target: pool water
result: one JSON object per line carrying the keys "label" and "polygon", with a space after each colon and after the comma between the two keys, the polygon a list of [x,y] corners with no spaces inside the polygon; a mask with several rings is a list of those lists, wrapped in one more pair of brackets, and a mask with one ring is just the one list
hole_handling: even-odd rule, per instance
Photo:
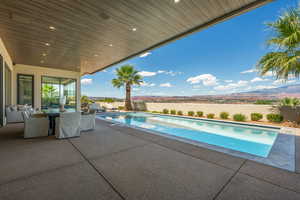
{"label": "pool water", "polygon": [[274,143],[278,134],[278,129],[264,128],[251,126],[239,125],[230,123],[214,122],[204,120],[170,116],[156,115],[145,113],[109,113],[98,115],[98,117],[132,126],[143,128],[158,132],[162,134],[174,136],[184,139],[215,145],[221,147],[262,157],[267,157]]}

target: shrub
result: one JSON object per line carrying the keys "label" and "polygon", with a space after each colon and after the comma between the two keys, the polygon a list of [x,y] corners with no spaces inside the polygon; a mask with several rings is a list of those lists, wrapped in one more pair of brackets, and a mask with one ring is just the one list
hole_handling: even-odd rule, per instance
{"label": "shrub", "polygon": [[263,117],[264,116],[260,113],[251,113],[251,120],[254,121],[258,121],[262,119]]}
{"label": "shrub", "polygon": [[201,111],[197,111],[197,115],[198,117],[202,117],[203,116],[203,112]]}
{"label": "shrub", "polygon": [[124,106],[118,106],[118,110],[124,110]]}
{"label": "shrub", "polygon": [[150,111],[153,113],[161,113],[158,111]]}
{"label": "shrub", "polygon": [[223,119],[228,119],[229,117],[229,113],[227,112],[221,112],[220,114],[220,118]]}
{"label": "shrub", "polygon": [[163,109],[163,114],[169,114],[169,110],[167,109]]}
{"label": "shrub", "polygon": [[233,114],[233,119],[236,121],[246,121],[246,116],[242,114],[235,114],[234,116]]}
{"label": "shrub", "polygon": [[300,105],[300,99],[295,98],[291,98],[287,97],[283,99],[281,99],[280,104],[280,106],[288,106],[295,107]]}
{"label": "shrub", "polygon": [[195,112],[194,114],[194,111],[188,111],[188,116],[194,116]]}
{"label": "shrub", "polygon": [[173,115],[177,114],[176,113],[176,110],[172,110],[169,112]]}
{"label": "shrub", "polygon": [[207,118],[212,119],[214,118],[215,114],[211,113],[207,114],[207,116],[206,114]]}
{"label": "shrub", "polygon": [[273,122],[274,122],[278,123],[283,121],[283,116],[279,114],[275,114],[271,113],[272,114],[268,114],[267,117],[268,121]]}
{"label": "shrub", "polygon": [[183,112],[181,111],[177,111],[177,115],[183,115]]}

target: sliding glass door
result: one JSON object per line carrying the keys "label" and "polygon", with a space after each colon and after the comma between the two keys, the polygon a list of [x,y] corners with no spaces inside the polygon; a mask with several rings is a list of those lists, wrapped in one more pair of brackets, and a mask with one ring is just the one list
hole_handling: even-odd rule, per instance
{"label": "sliding glass door", "polygon": [[21,105],[25,105],[25,104],[34,106],[34,76],[32,75],[18,74],[17,77],[17,104]]}
{"label": "sliding glass door", "polygon": [[58,109],[60,104],[60,103],[64,103],[66,109],[75,110],[77,102],[76,101],[77,97],[76,90],[76,79],[64,78],[50,77],[46,76],[42,76],[42,80],[41,86],[42,84],[41,98],[42,108],[43,110],[51,108],[53,109],[54,108]]}

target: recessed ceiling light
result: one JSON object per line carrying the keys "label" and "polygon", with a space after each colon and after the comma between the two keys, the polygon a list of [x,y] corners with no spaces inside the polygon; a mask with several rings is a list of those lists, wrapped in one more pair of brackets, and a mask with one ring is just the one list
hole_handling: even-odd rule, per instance
{"label": "recessed ceiling light", "polygon": [[114,46],[112,45],[114,44],[109,44],[110,47]]}
{"label": "recessed ceiling light", "polygon": [[179,0],[174,0],[174,3],[179,3],[181,1]]}
{"label": "recessed ceiling light", "polygon": [[50,46],[50,43],[45,43],[46,46]]}
{"label": "recessed ceiling light", "polygon": [[49,29],[53,31],[57,29],[53,26],[49,26]]}
{"label": "recessed ceiling light", "polygon": [[47,56],[47,54],[45,53],[41,54],[44,56]]}
{"label": "recessed ceiling light", "polygon": [[95,57],[98,57],[98,54],[94,54]]}
{"label": "recessed ceiling light", "polygon": [[132,31],[137,31],[137,28],[132,28]]}

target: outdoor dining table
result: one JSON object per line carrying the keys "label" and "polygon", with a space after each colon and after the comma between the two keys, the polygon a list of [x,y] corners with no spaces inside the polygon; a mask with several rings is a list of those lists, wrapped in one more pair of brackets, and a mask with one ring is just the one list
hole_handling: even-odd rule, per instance
{"label": "outdoor dining table", "polygon": [[[48,109],[41,111],[48,116],[49,122],[49,127],[48,134],[49,136],[54,135],[55,135],[55,124],[56,118],[60,116],[61,111],[58,110],[60,109]],[[67,109],[63,112],[76,112],[76,110],[74,109]]]}

